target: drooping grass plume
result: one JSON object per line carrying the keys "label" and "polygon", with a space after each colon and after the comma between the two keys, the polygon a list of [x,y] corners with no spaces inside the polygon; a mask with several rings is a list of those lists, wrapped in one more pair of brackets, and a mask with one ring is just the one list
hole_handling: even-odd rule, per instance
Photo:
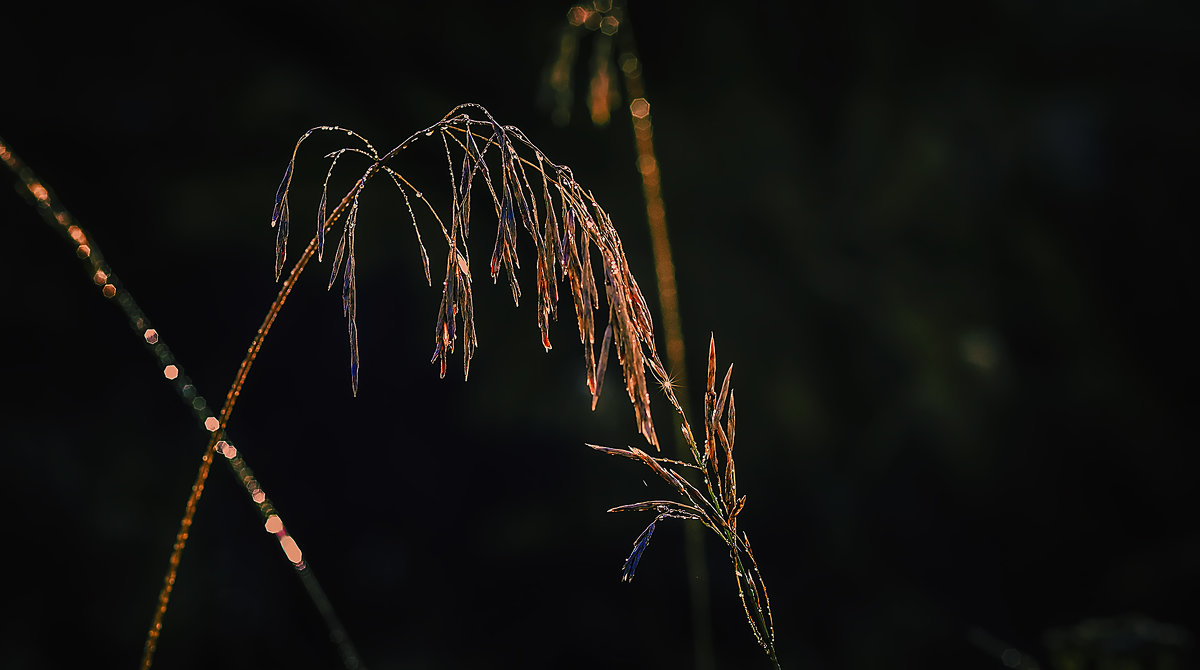
{"label": "drooping grass plume", "polygon": [[[692,453],[693,463],[655,457],[635,447],[623,449],[589,445],[598,451],[639,461],[668,483],[679,496],[679,500],[650,500],[615,507],[608,512],[648,511],[657,515],[635,541],[633,550],[622,567],[622,580],[628,581],[632,579],[657,524],[667,519],[695,520],[715,533],[728,547],[740,598],[753,634],[773,663],[779,668],[769,597],[747,534],[738,530],[738,516],[745,506],[748,497],[738,494],[734,450],[736,431],[736,408],[731,384],[733,365],[729,366],[718,391],[715,340],[710,338],[704,405],[704,443],[697,443],[682,407],[668,387],[664,385],[664,392],[682,419],[682,434]],[[702,486],[694,485],[682,472],[700,472]],[[656,375],[662,374],[661,369],[654,369]]]}
{"label": "drooping grass plume", "polygon": [[[649,359],[657,361],[652,318],[641,290],[628,265],[619,235],[593,194],[576,181],[569,167],[552,162],[516,127],[502,125],[481,105],[463,104],[383,155],[358,134],[333,125],[309,129],[297,142],[277,193],[271,223],[276,229],[276,270],[281,272],[286,259],[290,214],[289,195],[300,147],[312,135],[322,132],[346,134],[356,143],[328,154],[335,163],[347,155],[366,159],[368,165],[334,211],[323,217],[332,164],[326,174],[314,244],[320,255],[325,246],[323,239],[340,222],[340,239],[334,248],[329,287],[340,281],[349,342],[351,387],[357,393],[360,370],[357,331],[357,282],[355,272],[355,239],[360,199],[369,180],[382,175],[400,191],[406,201],[427,280],[431,283],[429,255],[420,232],[417,210],[429,211],[446,246],[441,303],[435,316],[433,357],[443,377],[456,347],[460,345],[465,378],[478,342],[474,326],[472,252],[468,244],[475,190],[483,190],[495,216],[496,232],[487,269],[493,283],[506,275],[515,304],[521,300],[519,243],[523,232],[533,247],[538,324],[544,349],[551,349],[550,324],[558,315],[559,283],[566,283],[573,299],[578,333],[584,349],[586,379],[594,404],[600,393],[610,348],[615,348],[640,435],[657,448],[645,370]],[[395,165],[401,152],[418,141],[435,137],[442,143],[448,169],[449,214],[439,213],[428,195],[416,186]],[[601,291],[596,280],[598,260],[608,315],[598,351],[596,347],[597,311],[602,308]]]}
{"label": "drooping grass plume", "polygon": [[143,652],[142,667],[149,667],[154,655],[170,595],[176,580],[181,557],[215,452],[225,456],[231,473],[245,489],[264,521],[265,529],[277,538],[284,553],[295,569],[306,591],[325,624],[345,666],[349,669],[361,667],[357,651],[295,539],[285,529],[280,514],[247,463],[244,454],[224,440],[224,423],[212,414],[207,402],[175,357],[160,334],[106,261],[94,238],[66,209],[48,186],[20,159],[4,140],[0,137],[0,159],[17,177],[21,189],[28,193],[39,214],[70,243],[104,298],[114,302],[126,316],[132,329],[155,360],[165,379],[193,413],[209,441],[204,454],[196,483],[192,487],[170,560],[167,574]]}

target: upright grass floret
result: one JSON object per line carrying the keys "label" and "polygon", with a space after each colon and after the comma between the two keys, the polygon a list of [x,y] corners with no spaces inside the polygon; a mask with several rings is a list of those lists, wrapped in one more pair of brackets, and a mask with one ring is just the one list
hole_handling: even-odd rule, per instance
{"label": "upright grass floret", "polygon": [[[715,339],[710,338],[704,406],[704,443],[698,445],[682,408],[670,386],[664,383],[663,391],[681,418],[681,431],[693,457],[692,463],[666,458],[655,457],[635,447],[624,449],[588,445],[599,451],[640,461],[671,486],[679,496],[680,500],[650,500],[615,507],[608,512],[641,511],[655,512],[656,516],[635,541],[633,549],[622,568],[622,581],[631,581],[658,523],[668,519],[696,520],[718,536],[728,547],[740,598],[753,634],[770,659],[778,668],[773,621],[768,594],[746,533],[738,531],[738,516],[745,507],[747,496],[738,494],[734,450],[736,430],[736,409],[731,381],[733,366],[729,367],[717,392]],[[703,490],[671,466],[699,472]],[[652,366],[652,371],[663,382],[668,381],[662,368]]]}

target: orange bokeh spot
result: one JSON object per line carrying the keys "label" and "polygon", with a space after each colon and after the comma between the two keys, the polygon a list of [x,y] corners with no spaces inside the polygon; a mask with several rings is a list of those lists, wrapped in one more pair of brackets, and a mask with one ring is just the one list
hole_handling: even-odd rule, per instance
{"label": "orange bokeh spot", "polygon": [[204,424],[206,429],[210,431],[210,432],[214,432],[220,427],[220,423],[216,417],[209,416],[206,419]]}
{"label": "orange bokeh spot", "polygon": [[284,527],[282,522],[279,516],[273,514],[268,517],[265,523],[265,528],[267,532],[274,534],[281,532]]}
{"label": "orange bokeh spot", "polygon": [[280,539],[280,544],[288,559],[294,564],[300,564],[303,559],[303,554],[295,541],[289,536],[285,536]]}
{"label": "orange bokeh spot", "polygon": [[174,365],[167,365],[163,370],[164,377],[167,379],[172,380],[176,379],[179,373],[178,368]]}
{"label": "orange bokeh spot", "polygon": [[579,26],[585,23],[591,12],[583,7],[578,5],[571,8],[568,13],[568,22],[573,26]]}
{"label": "orange bokeh spot", "polygon": [[630,103],[630,112],[633,117],[640,119],[647,117],[649,113],[649,104],[645,98],[638,97]]}

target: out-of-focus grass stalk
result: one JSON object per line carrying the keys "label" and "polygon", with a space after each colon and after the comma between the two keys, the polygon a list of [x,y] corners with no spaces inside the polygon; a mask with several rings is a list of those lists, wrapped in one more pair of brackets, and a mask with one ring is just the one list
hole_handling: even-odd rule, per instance
{"label": "out-of-focus grass stalk", "polygon": [[[650,107],[643,90],[639,62],[631,49],[621,49],[621,71],[630,103],[629,110],[635,137],[638,169],[641,176],[657,280],[657,286],[665,338],[667,364],[675,386],[688,388],[683,337],[674,264],[668,234],[658,161],[654,148]],[[703,552],[702,528],[693,524],[685,524],[685,559],[689,582],[696,666],[697,670],[709,670],[715,667],[711,631],[710,600],[708,586],[708,572]],[[686,458],[690,450],[677,429],[673,434],[677,457]]]}
{"label": "out-of-focus grass stalk", "polygon": [[[666,349],[666,361],[673,385],[688,389],[686,360],[675,270],[668,232],[658,159],[654,147],[651,108],[644,90],[642,70],[628,16],[622,2],[613,2],[610,11],[616,21],[611,36],[617,43],[617,60],[629,105],[627,109],[633,127],[638,170],[641,179],[654,261]],[[685,524],[685,557],[693,628],[695,667],[701,670],[710,670],[715,667],[707,567],[703,551],[702,529],[694,524]],[[604,68],[597,67],[590,90],[593,121],[600,124],[602,119],[606,121],[611,104],[600,105],[598,98],[602,91],[609,90],[607,56]],[[676,425],[674,440],[677,458],[688,458],[689,448]]]}

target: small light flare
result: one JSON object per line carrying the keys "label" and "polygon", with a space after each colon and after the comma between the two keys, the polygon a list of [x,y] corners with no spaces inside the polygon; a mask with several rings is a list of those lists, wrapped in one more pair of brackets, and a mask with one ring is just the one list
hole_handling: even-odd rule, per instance
{"label": "small light flare", "polygon": [[260,489],[256,488],[251,492],[251,498],[255,503],[260,504],[265,501],[266,497],[264,492]]}
{"label": "small light flare", "polygon": [[78,243],[82,244],[86,242],[86,236],[78,226],[73,225],[68,228],[68,233],[71,238]]}
{"label": "small light flare", "polygon": [[281,546],[286,556],[293,564],[298,565],[303,561],[303,555],[295,540],[286,535],[280,539]]}
{"label": "small light flare", "polygon": [[106,283],[108,278],[107,274],[102,270],[97,270],[94,275],[93,278],[94,283],[98,285],[102,285]]}
{"label": "small light flare", "polygon": [[277,534],[283,531],[284,527],[282,521],[278,515],[272,514],[267,519],[265,523],[265,528],[268,533]]}
{"label": "small light flare", "polygon": [[591,12],[580,5],[576,5],[568,11],[568,21],[570,25],[577,27],[584,24]]}
{"label": "small light flare", "polygon": [[48,191],[40,183],[34,182],[28,185],[28,188],[37,200],[44,203],[49,199]]}
{"label": "small light flare", "polygon": [[156,344],[159,339],[159,335],[155,329],[147,329],[144,333],[144,337],[145,341],[149,344]]}
{"label": "small light flare", "polygon": [[113,298],[116,294],[116,287],[111,284],[105,284],[102,288],[102,295],[106,298]]}
{"label": "small light flare", "polygon": [[164,377],[169,380],[173,380],[177,378],[179,373],[177,366],[173,365],[166,365],[163,370]]}
{"label": "small light flare", "polygon": [[205,419],[204,425],[206,429],[210,432],[215,432],[221,426],[217,418],[212,416],[210,416]]}
{"label": "small light flare", "polygon": [[649,114],[649,104],[645,98],[640,97],[633,100],[630,104],[630,112],[633,117],[639,119],[646,118]]}
{"label": "small light flare", "polygon": [[614,35],[617,31],[619,26],[619,20],[614,16],[609,15],[605,17],[601,23],[600,28],[601,32],[605,35],[610,36]]}
{"label": "small light flare", "polygon": [[228,459],[232,459],[237,456],[237,451],[235,447],[227,442],[223,440],[218,442],[216,446],[220,453]]}
{"label": "small light flare", "polygon": [[76,250],[77,256],[81,259],[85,259],[89,257],[91,252],[89,245],[79,245]]}

